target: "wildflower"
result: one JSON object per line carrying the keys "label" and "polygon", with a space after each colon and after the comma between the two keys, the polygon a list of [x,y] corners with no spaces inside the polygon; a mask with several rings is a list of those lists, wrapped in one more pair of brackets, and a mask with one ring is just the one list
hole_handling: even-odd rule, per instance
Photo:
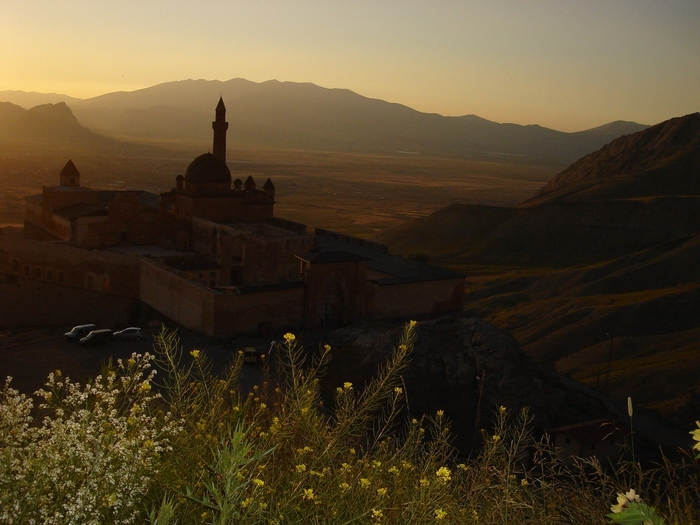
{"label": "wildflower", "polygon": [[327,344],[325,344],[324,347],[323,347],[325,351],[329,351],[331,350],[331,346]]}
{"label": "wildflower", "polygon": [[355,455],[356,453],[355,449],[350,447],[349,452],[351,455]]}
{"label": "wildflower", "polygon": [[295,468],[298,473],[302,473],[306,471],[306,465],[304,464],[299,464],[295,466]]}
{"label": "wildflower", "polygon": [[440,482],[444,484],[448,483],[451,479],[451,472],[449,468],[443,466],[436,471],[436,476]]}
{"label": "wildflower", "polygon": [[399,474],[399,470],[396,466],[392,466],[386,471],[389,473],[394,475],[398,475]]}
{"label": "wildflower", "polygon": [[630,489],[626,494],[618,493],[617,498],[617,504],[611,506],[611,511],[614,513],[621,513],[628,504],[633,502],[636,503],[640,502],[641,500],[640,496],[636,494],[634,489]]}
{"label": "wildflower", "polygon": [[430,481],[426,478],[421,478],[419,482],[421,487],[427,487],[430,485]]}
{"label": "wildflower", "polygon": [[308,446],[303,446],[305,447],[296,449],[297,454],[302,455],[306,453],[313,452],[313,450],[312,448]]}
{"label": "wildflower", "polygon": [[699,451],[700,451],[700,421],[696,421],[696,425],[699,427],[692,431],[690,433],[695,441],[697,441],[698,442],[694,444],[693,449]]}
{"label": "wildflower", "polygon": [[498,442],[501,438],[501,436],[496,434],[492,436],[492,440],[495,442]]}
{"label": "wildflower", "polygon": [[444,417],[444,411],[442,410],[438,410],[436,414],[438,418],[440,418]]}
{"label": "wildflower", "polygon": [[190,353],[190,354],[194,359],[198,359],[200,356],[200,350],[196,349],[193,349]]}
{"label": "wildflower", "polygon": [[400,387],[396,387],[395,386],[394,391],[397,395],[401,395],[403,393],[403,389]]}
{"label": "wildflower", "polygon": [[267,407],[268,406],[264,403],[260,403],[259,406],[259,408],[261,411],[266,409]]}
{"label": "wildflower", "polygon": [[447,512],[439,508],[437,510],[436,508],[434,515],[436,520],[440,520],[444,519],[447,515]]}
{"label": "wildflower", "polygon": [[296,338],[294,334],[290,333],[286,333],[283,337],[285,343],[290,344],[294,342]]}
{"label": "wildflower", "polygon": [[313,500],[315,497],[315,495],[312,487],[307,489],[303,489],[303,499],[306,500]]}
{"label": "wildflower", "polygon": [[264,486],[265,482],[262,480],[258,478],[256,478],[252,480],[253,484],[257,486],[257,487],[261,487]]}
{"label": "wildflower", "polygon": [[372,463],[372,467],[376,469],[380,468],[381,466],[381,461],[377,460],[373,460]]}
{"label": "wildflower", "polygon": [[469,469],[466,464],[462,463],[461,463],[457,465],[457,468],[461,470],[466,471]]}
{"label": "wildflower", "polygon": [[410,329],[414,329],[417,324],[417,321],[413,320],[411,320],[408,324]]}
{"label": "wildflower", "polygon": [[344,482],[339,485],[339,487],[343,493],[344,492],[350,489],[350,485],[346,482]]}
{"label": "wildflower", "polygon": [[147,381],[143,381],[140,386],[140,390],[145,393],[149,392],[151,390],[151,386],[149,382]]}
{"label": "wildflower", "polygon": [[527,479],[523,478],[522,480],[521,478],[521,486],[523,486],[523,487],[528,485],[528,483]]}
{"label": "wildflower", "polygon": [[382,487],[382,488],[377,489],[377,491],[376,492],[379,497],[383,497],[386,496],[387,492],[388,492],[387,489]]}
{"label": "wildflower", "polygon": [[502,414],[506,412],[506,407],[504,406],[499,406],[498,410],[500,414]]}
{"label": "wildflower", "polygon": [[242,501],[241,502],[241,507],[246,508],[252,504],[253,503],[253,499],[254,498],[251,497],[247,498]]}
{"label": "wildflower", "polygon": [[353,385],[351,382],[344,382],[343,388],[347,390],[352,389]]}
{"label": "wildflower", "polygon": [[372,509],[371,514],[371,518],[377,522],[379,522],[383,516],[383,514],[382,510],[378,509]]}
{"label": "wildflower", "polygon": [[371,481],[369,479],[365,478],[360,478],[360,485],[364,488],[366,488],[370,486],[371,485]]}

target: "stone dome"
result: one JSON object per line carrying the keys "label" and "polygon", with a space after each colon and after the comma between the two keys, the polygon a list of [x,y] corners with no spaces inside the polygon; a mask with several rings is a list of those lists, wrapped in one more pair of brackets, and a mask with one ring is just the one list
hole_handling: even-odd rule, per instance
{"label": "stone dome", "polygon": [[217,185],[226,184],[230,185],[231,181],[231,173],[225,162],[218,157],[210,153],[206,153],[194,159],[187,168],[185,175],[185,182],[190,184],[201,185],[215,184]]}

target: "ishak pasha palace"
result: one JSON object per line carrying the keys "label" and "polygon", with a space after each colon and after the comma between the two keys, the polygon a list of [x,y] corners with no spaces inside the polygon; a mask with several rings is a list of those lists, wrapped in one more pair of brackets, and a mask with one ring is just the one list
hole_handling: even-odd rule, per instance
{"label": "ishak pasha palace", "polygon": [[23,238],[0,235],[0,293],[37,324],[134,323],[159,316],[212,337],[271,332],[280,330],[336,326],[367,320],[414,318],[461,310],[465,278],[457,273],[388,254],[385,245],[316,228],[310,233],[305,225],[274,217],[275,186],[269,178],[259,187],[251,176],[233,179],[226,162],[226,108],[221,98],[215,110],[212,151],[193,159],[183,175],[176,176],[172,190],[158,195],[144,191],[99,191],[85,186],[78,168],[69,160],[56,178],[57,186],[43,187],[42,193],[27,197]]}

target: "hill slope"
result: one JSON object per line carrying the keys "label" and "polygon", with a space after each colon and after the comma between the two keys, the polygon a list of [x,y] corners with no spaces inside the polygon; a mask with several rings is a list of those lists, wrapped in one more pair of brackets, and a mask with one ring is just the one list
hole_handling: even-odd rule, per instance
{"label": "hill slope", "polygon": [[467,271],[468,287],[465,303],[468,315],[481,316],[512,332],[529,355],[553,362],[561,372],[619,396],[629,396],[671,417],[691,422],[693,404],[700,396],[700,346],[697,342],[700,335],[700,115],[693,114],[666,122],[614,142],[573,164],[550,182],[539,195],[514,208],[481,207],[456,204],[382,235],[393,251],[427,254],[435,261],[458,266]]}

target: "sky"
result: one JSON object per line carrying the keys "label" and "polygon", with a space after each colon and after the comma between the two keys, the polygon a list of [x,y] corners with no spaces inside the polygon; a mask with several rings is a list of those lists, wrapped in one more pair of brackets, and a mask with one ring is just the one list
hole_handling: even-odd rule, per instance
{"label": "sky", "polygon": [[581,131],[619,119],[651,124],[700,110],[700,0],[198,0],[0,0],[0,89],[56,93],[85,98],[119,90],[130,91],[174,80],[243,78],[257,82],[271,80],[309,82],[328,88],[346,88],[365,96],[404,104],[420,111],[453,116],[472,114],[494,121],[541,125],[563,131]]}

